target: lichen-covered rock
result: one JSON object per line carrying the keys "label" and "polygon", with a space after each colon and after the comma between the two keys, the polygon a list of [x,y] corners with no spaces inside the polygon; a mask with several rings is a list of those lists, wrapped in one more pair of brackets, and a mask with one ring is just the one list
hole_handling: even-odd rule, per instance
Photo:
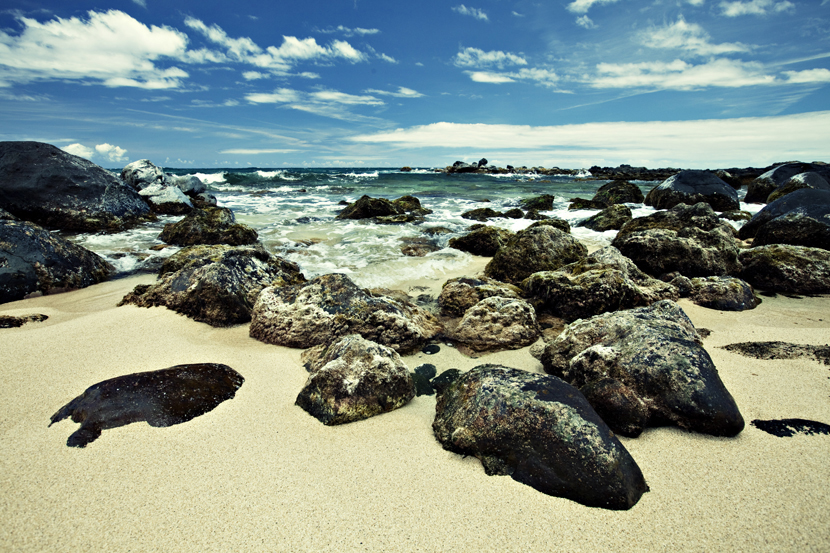
{"label": "lichen-covered rock", "polygon": [[9,217],[0,217],[0,303],[19,300],[38,292],[46,294],[77,288],[83,288],[106,280],[116,270],[112,265],[96,254],[64,239],[35,224],[16,220]]}
{"label": "lichen-covered rock", "polygon": [[0,142],[0,207],[20,218],[48,228],[86,232],[120,230],[155,218],[146,202],[130,187],[101,167],[85,159],[67,153],[49,144],[34,142]]}
{"label": "lichen-covered rock", "polygon": [[784,293],[807,294],[826,293],[830,292],[830,252],[825,249],[786,245],[768,245],[741,251],[740,260],[743,267],[738,276],[758,289]]}
{"label": "lichen-covered rock", "polygon": [[658,276],[668,273],[678,272],[689,277],[735,274],[740,268],[738,261],[739,246],[736,237],[737,231],[727,222],[720,219],[708,204],[699,203],[693,206],[680,204],[666,211],[660,211],[645,217],[636,218],[623,226],[611,243],[624,255],[633,260],[640,269],[649,274]]}
{"label": "lichen-covered rock", "polygon": [[570,199],[569,202],[568,210],[601,210],[607,207],[606,203],[603,201],[575,197]]}
{"label": "lichen-covered rock", "polygon": [[461,217],[470,220],[474,220],[482,222],[485,222],[492,218],[503,217],[504,214],[488,207],[484,208],[478,208],[462,213]]}
{"label": "lichen-covered rock", "polygon": [[420,201],[412,196],[404,196],[395,200],[390,200],[382,198],[372,198],[368,195],[364,195],[354,203],[350,204],[341,212],[337,215],[336,219],[359,219],[380,218],[382,222],[392,223],[401,222],[410,222],[416,218],[424,219],[422,216],[433,212],[421,207]]}
{"label": "lichen-covered rock", "polygon": [[555,271],[544,271],[535,273],[522,282],[524,294],[540,311],[547,312],[569,321],[593,316],[605,312],[644,306],[663,299],[677,299],[678,293],[674,286],[650,277],[638,269],[635,264],[611,245],[592,253],[584,259]]}
{"label": "lichen-covered rock", "polygon": [[633,219],[632,212],[627,206],[620,204],[616,204],[605,209],[583,221],[579,222],[577,226],[587,228],[599,232],[604,232],[610,230],[620,230],[625,224]]}
{"label": "lichen-covered rock", "polygon": [[220,327],[242,324],[251,320],[251,312],[259,294],[264,287],[294,285],[305,280],[297,265],[266,252],[262,247],[235,247],[224,245],[188,247],[170,257],[162,267],[158,281],[152,285],[140,285],[122,299],[120,305],[132,304],[141,307],[163,306],[201,322]]}
{"label": "lichen-covered rock", "polygon": [[544,226],[548,226],[556,228],[560,230],[565,233],[570,233],[571,229],[570,224],[564,219],[557,217],[548,217],[542,220],[539,220],[531,224],[526,230],[540,227]]}
{"label": "lichen-covered rock", "polygon": [[521,291],[518,287],[511,285],[486,277],[479,278],[459,277],[448,280],[443,286],[438,300],[442,315],[453,317],[461,317],[469,309],[484,299],[495,296],[518,299]]}
{"label": "lichen-covered rock", "polygon": [[630,509],[648,489],[640,469],[627,451],[578,390],[557,378],[494,365],[480,365],[441,388],[432,430],[444,449],[463,455],[471,455],[480,459],[487,475],[507,475],[548,495],[567,498],[588,506],[619,510]]}
{"label": "lichen-covered rock", "polygon": [[767,203],[770,203],[781,197],[800,189],[808,188],[826,190],[830,190],[830,183],[822,176],[818,173],[814,172],[806,172],[795,175],[788,180],[780,187],[773,191],[767,198]]}
{"label": "lichen-covered rock", "polygon": [[492,226],[482,225],[473,225],[470,232],[463,236],[449,239],[449,247],[470,253],[474,255],[492,257],[503,246],[507,243],[514,233],[506,229]]}
{"label": "lichen-covered rock", "polygon": [[629,203],[644,203],[644,196],[641,190],[636,185],[625,180],[614,180],[601,186],[597,191],[592,199],[594,201],[603,203],[607,206]]}
{"label": "lichen-covered rock", "polygon": [[754,309],[759,304],[752,288],[747,282],[735,277],[711,276],[709,277],[700,277],[691,279],[691,290],[689,296],[694,303],[703,307],[725,311],[740,311]]}
{"label": "lichen-covered rock", "polygon": [[177,187],[157,183],[145,187],[139,191],[139,195],[144,198],[156,213],[165,214],[176,215],[189,213],[194,207],[192,202],[184,192]]}
{"label": "lichen-covered rock", "polygon": [[467,310],[458,325],[448,336],[453,340],[459,342],[475,351],[516,349],[530,345],[538,339],[540,333],[533,307],[522,299],[493,296],[482,300]]}
{"label": "lichen-covered rock", "polygon": [[535,272],[555,270],[564,265],[577,261],[587,254],[587,248],[572,236],[551,225],[540,224],[549,221],[541,221],[521,231],[511,238],[506,245],[499,250],[485,268],[485,275],[507,283],[517,284]]}
{"label": "lichen-covered rock", "polygon": [[346,335],[328,346],[319,346],[308,351],[309,355],[303,355],[306,366],[312,373],[294,403],[326,425],[335,425],[358,421],[402,407],[415,396],[415,387],[408,369],[400,357],[394,350],[363,338],[359,334]]}
{"label": "lichen-covered rock", "polygon": [[399,352],[406,352],[416,348],[440,332],[441,328],[434,316],[414,304],[398,299],[372,294],[359,288],[344,274],[330,274],[317,277],[307,283],[279,288],[266,288],[260,295],[254,308],[250,336],[266,343],[301,348],[330,343],[340,337],[350,334],[360,334],[365,338],[389,347]]}
{"label": "lichen-covered rock", "polygon": [[[611,379],[620,383],[613,385],[631,392],[648,406],[648,415],[642,426],[630,424],[641,407],[632,404],[633,412],[624,425],[617,425],[614,419],[605,421],[616,432],[635,436],[646,426],[673,424],[692,431],[721,436],[735,436],[744,428],[744,421],[733,398],[723,384],[691,321],[674,301],[664,300],[647,307],[605,314],[573,322],[552,342],[547,345],[541,359],[545,371],[559,377],[581,389],[604,379]],[[614,400],[610,409],[596,404],[597,411],[623,409],[629,400]]]}
{"label": "lichen-covered rock", "polygon": [[164,242],[172,245],[187,246],[206,244],[225,244],[234,246],[254,244],[258,238],[257,232],[248,226],[237,223],[233,213],[229,208],[215,207],[200,209],[195,209],[178,222],[166,224],[158,238]]}
{"label": "lichen-covered rock", "polygon": [[531,198],[524,199],[520,201],[520,206],[526,210],[547,211],[553,210],[553,203],[555,199],[555,196],[548,194],[543,194],[543,195]]}
{"label": "lichen-covered rock", "polygon": [[747,192],[744,201],[747,203],[766,203],[770,195],[777,189],[783,186],[789,179],[798,174],[808,172],[815,172],[821,175],[826,179],[830,178],[830,165],[796,162],[779,165],[762,174],[754,180],[748,185]]}
{"label": "lichen-covered rock", "polygon": [[669,209],[681,203],[692,205],[702,202],[708,204],[716,211],[727,211],[739,209],[739,202],[736,190],[712,173],[708,171],[696,170],[685,170],[670,177],[654,188],[645,196],[644,204],[660,209]]}

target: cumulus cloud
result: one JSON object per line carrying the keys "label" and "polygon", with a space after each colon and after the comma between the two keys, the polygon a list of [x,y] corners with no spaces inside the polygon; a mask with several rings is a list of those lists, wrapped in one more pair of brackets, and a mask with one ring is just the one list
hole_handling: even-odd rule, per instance
{"label": "cumulus cloud", "polygon": [[700,25],[693,23],[688,23],[681,16],[676,22],[662,27],[653,27],[639,33],[639,41],[646,46],[653,48],[684,50],[700,56],[709,56],[729,53],[748,52],[751,48],[741,43],[728,43],[714,44],[710,42],[710,36]]}
{"label": "cumulus cloud", "polygon": [[95,151],[109,161],[114,162],[122,162],[127,160],[127,150],[123,149],[123,148],[106,143],[95,146]]}
{"label": "cumulus cloud", "polygon": [[43,23],[23,16],[16,18],[22,29],[19,35],[12,35],[0,29],[0,65],[5,67],[5,79],[10,82],[23,83],[48,80],[73,80],[99,83],[111,87],[124,86],[151,89],[179,88],[188,74],[176,66],[164,67],[159,65],[162,60],[180,60],[186,55],[187,35],[168,27],[146,26],[125,13],[117,10],[103,12],[88,12],[86,18],[73,17],[68,19],[58,18]]}
{"label": "cumulus cloud", "polygon": [[788,83],[826,83],[830,82],[830,70],[822,68],[798,71],[785,71],[784,73],[787,77]]}
{"label": "cumulus cloud", "polygon": [[768,0],[752,0],[748,2],[736,1],[724,1],[719,4],[722,14],[728,17],[735,17],[745,15],[764,15],[794,10],[795,5],[787,0],[782,1]]}
{"label": "cumulus cloud", "polygon": [[79,143],[73,143],[61,148],[63,150],[70,154],[85,158],[86,159],[91,159],[96,152],[92,149],[87,147]]}
{"label": "cumulus cloud", "polygon": [[483,10],[466,6],[462,4],[451,8],[455,12],[466,16],[470,16],[480,20],[487,21],[489,20],[488,16]]}
{"label": "cumulus cloud", "polygon": [[601,4],[609,4],[617,2],[619,0],[575,0],[567,6],[568,11],[573,12],[571,13],[586,14],[594,5]]}
{"label": "cumulus cloud", "polygon": [[506,66],[519,65],[527,65],[528,62],[522,57],[514,54],[500,51],[486,51],[476,48],[468,47],[458,53],[453,59],[454,65],[458,67],[474,67],[478,68],[495,66],[500,69]]}

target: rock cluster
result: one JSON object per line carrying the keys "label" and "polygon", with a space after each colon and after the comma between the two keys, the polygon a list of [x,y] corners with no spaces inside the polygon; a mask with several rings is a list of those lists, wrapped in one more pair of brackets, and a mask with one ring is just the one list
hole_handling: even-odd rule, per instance
{"label": "rock cluster", "polygon": [[365,194],[355,202],[347,205],[345,209],[337,215],[336,219],[374,219],[380,223],[400,223],[422,221],[425,215],[432,213],[432,211],[422,207],[419,200],[412,196],[404,196],[395,200],[390,200],[383,198],[372,198]]}

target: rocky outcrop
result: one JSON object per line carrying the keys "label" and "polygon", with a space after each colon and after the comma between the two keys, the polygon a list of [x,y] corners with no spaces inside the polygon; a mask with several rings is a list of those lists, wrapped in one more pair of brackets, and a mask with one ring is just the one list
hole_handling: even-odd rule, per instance
{"label": "rocky outcrop", "polygon": [[160,184],[154,184],[144,188],[138,192],[142,196],[156,213],[162,214],[175,215],[186,214],[193,210],[194,206],[192,202],[183,191],[174,186],[168,186]]}
{"label": "rocky outcrop", "polygon": [[578,227],[584,227],[599,232],[604,232],[610,230],[619,230],[629,221],[633,219],[631,210],[626,205],[618,204],[609,207],[583,221],[577,224]]}
{"label": "rocky outcrop", "polygon": [[540,224],[549,221],[541,221],[519,232],[509,240],[507,244],[499,250],[485,268],[485,275],[504,282],[518,284],[533,273],[540,271],[555,270],[564,265],[577,261],[588,253],[586,247],[569,234],[551,225]]}
{"label": "rocky outcrop", "polygon": [[415,396],[415,387],[408,369],[400,357],[394,350],[363,338],[359,335],[353,334],[342,337],[330,345],[320,345],[304,352],[303,362],[311,374],[296,400],[296,404],[326,425],[336,425],[358,421],[402,407]]}
{"label": "rocky outcrop", "polygon": [[534,305],[538,311],[550,313],[567,321],[590,317],[601,313],[649,305],[663,299],[678,299],[678,291],[671,285],[648,276],[638,269],[635,264],[611,245],[592,253],[584,259],[555,271],[545,271],[534,273],[522,283],[524,294]]}
{"label": "rocky outcrop", "polygon": [[597,191],[592,199],[593,201],[602,203],[609,206],[627,203],[644,203],[644,195],[638,186],[626,180],[614,180],[601,186]]}
{"label": "rocky outcrop", "polygon": [[448,280],[443,286],[438,298],[438,302],[442,315],[452,317],[462,317],[467,310],[486,298],[497,296],[505,298],[519,299],[521,290],[517,287],[486,277],[479,278],[459,277]]}
{"label": "rocky outcrop", "polygon": [[679,204],[670,210],[657,212],[646,217],[636,218],[623,226],[611,244],[635,262],[640,269],[649,274],[659,276],[667,273],[678,272],[688,277],[736,274],[740,267],[737,259],[739,248],[736,238],[737,231],[727,222],[720,219],[708,204],[700,203],[693,206]]}
{"label": "rocky outcrop", "polygon": [[470,253],[474,255],[490,257],[494,256],[498,249],[505,245],[514,234],[509,230],[497,227],[484,225],[474,225],[470,228],[470,232],[463,236],[449,239],[449,247]]}
{"label": "rocky outcrop", "polygon": [[614,431],[624,435],[637,436],[645,427],[673,424],[692,431],[721,436],[734,436],[744,428],[744,421],[734,400],[723,384],[691,321],[675,302],[664,300],[642,308],[600,315],[572,323],[552,342],[546,346],[541,359],[545,371],[561,378],[582,390],[593,406]]}
{"label": "rocky outcrop", "polygon": [[767,201],[769,203],[774,201],[781,197],[800,189],[811,189],[830,190],[830,183],[823,177],[819,174],[814,172],[808,172],[804,173],[800,173],[792,177],[788,180],[780,187],[775,190],[768,196]]}
{"label": "rocky outcrop", "polygon": [[444,449],[463,455],[472,455],[479,459],[488,475],[507,475],[546,494],[570,499],[588,506],[620,510],[631,508],[648,489],[640,469],[627,451],[578,391],[558,378],[521,371],[498,365],[481,365],[460,376],[442,389],[437,401],[433,432]]}
{"label": "rocky outcrop", "polygon": [[555,199],[555,196],[548,194],[543,194],[543,195],[531,198],[524,199],[520,201],[520,206],[526,210],[545,211],[553,210],[553,203]]}
{"label": "rocky outcrop", "polygon": [[492,218],[504,217],[505,214],[488,207],[484,208],[478,208],[461,213],[461,217],[465,219],[485,222]]}
{"label": "rocky outcrop", "polygon": [[190,212],[194,206],[205,207],[205,204],[216,205],[215,198],[206,193],[207,187],[199,178],[191,175],[187,176],[178,176],[164,173],[162,169],[147,159],[143,159],[130,163],[122,169],[121,178],[128,184],[139,192],[151,206],[155,212],[165,214],[185,214]]}
{"label": "rocky outcrop", "polygon": [[181,220],[175,223],[166,224],[158,239],[168,244],[183,246],[221,244],[236,246],[254,244],[258,238],[257,232],[248,226],[236,223],[235,217],[230,208],[212,207],[201,209],[195,209]]}
{"label": "rocky outcrop", "polygon": [[349,205],[337,215],[336,219],[352,219],[350,220],[377,218],[382,222],[394,223],[399,222],[411,222],[417,219],[423,220],[424,215],[432,213],[432,211],[421,207],[420,201],[412,196],[404,196],[395,200],[390,200],[383,198],[373,198],[365,195]]}
{"label": "rocky outcrop", "polygon": [[709,277],[700,277],[691,279],[691,284],[689,297],[694,303],[703,307],[724,311],[741,311],[754,309],[759,303],[751,286],[746,282],[738,278],[721,276],[711,276]]}
{"label": "rocky outcrop", "polygon": [[824,249],[785,245],[768,245],[742,251],[739,258],[743,268],[738,276],[756,288],[773,292],[803,294],[830,293],[830,252]]}
{"label": "rocky outcrop", "polygon": [[592,166],[589,170],[591,176],[597,179],[620,180],[645,180],[647,181],[664,180],[679,172],[681,169],[667,168],[649,169],[645,167],[633,167],[627,164],[623,164],[617,167],[606,167]]}
{"label": "rocky outcrop", "polygon": [[753,238],[752,247],[773,244],[786,244],[811,247],[817,247],[830,250],[830,190],[810,189],[800,189],[769,203],[738,231],[741,239]]}
{"label": "rocky outcrop", "polygon": [[681,203],[692,205],[702,202],[708,204],[716,211],[728,211],[740,209],[737,191],[715,175],[709,171],[691,170],[685,170],[667,179],[649,192],[644,201],[646,205],[653,206],[658,209],[669,209]]}
{"label": "rocky outcrop", "polygon": [[529,303],[521,299],[493,296],[484,299],[467,309],[458,325],[448,334],[449,338],[466,346],[475,351],[486,351],[523,348],[530,345],[538,339],[540,333],[534,309]]}
{"label": "rocky outcrop", "polygon": [[767,203],[770,195],[777,189],[783,186],[789,179],[798,174],[808,172],[815,172],[820,174],[826,179],[830,178],[830,165],[796,162],[791,162],[778,165],[763,173],[749,184],[744,201],[747,203]]}
{"label": "rocky outcrop", "polygon": [[254,308],[250,336],[266,343],[301,348],[330,343],[346,334],[359,334],[365,338],[389,347],[399,352],[411,351],[440,332],[441,328],[434,316],[410,302],[381,295],[374,295],[360,288],[344,274],[330,274],[317,277],[304,284],[277,288],[266,288],[260,295]]}
{"label": "rocky outcrop", "polygon": [[163,306],[201,322],[220,327],[242,324],[251,320],[252,309],[262,289],[269,286],[287,286],[306,281],[296,264],[270,254],[261,247],[233,247],[225,245],[195,246],[183,249],[166,260],[160,272],[159,279],[154,285],[139,285],[121,301],[120,305],[132,304],[141,307]]}
{"label": "rocky outcrop", "polygon": [[138,191],[153,185],[165,185],[165,174],[162,169],[154,164],[148,159],[142,159],[131,163],[125,166],[121,172],[121,178],[129,185]]}
{"label": "rocky outcrop", "polygon": [[0,207],[20,218],[48,228],[86,232],[121,230],[154,218],[149,207],[136,191],[99,166],[87,160],[67,153],[51,145],[37,142],[0,142]]}
{"label": "rocky outcrop", "polygon": [[104,281],[115,272],[115,268],[101,257],[56,235],[37,225],[15,219],[7,214],[0,216],[0,303],[20,300],[31,294],[41,293],[46,294],[81,288]]}

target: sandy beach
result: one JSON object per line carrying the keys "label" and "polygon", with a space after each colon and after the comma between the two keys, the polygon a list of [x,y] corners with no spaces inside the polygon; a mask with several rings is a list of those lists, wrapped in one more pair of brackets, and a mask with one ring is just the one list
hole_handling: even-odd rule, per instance
{"label": "sandy beach", "polygon": [[[644,551],[828,551],[830,543],[826,514],[830,508],[830,436],[776,437],[749,425],[752,419],[801,418],[830,423],[830,367],[811,359],[761,362],[720,348],[734,342],[777,340],[802,344],[826,344],[830,335],[830,296],[797,299],[780,296],[768,298],[755,310],[739,313],[713,311],[680,301],[696,326],[712,330],[704,343],[748,424],[737,438],[716,438],[671,428],[650,429],[637,439],[621,438],[644,473],[650,490],[629,512],[608,511],[545,495],[508,477],[487,477],[478,460],[444,451],[431,433],[436,397],[420,396],[401,409],[357,423],[327,428],[293,403],[308,375],[299,362],[301,351],[263,344],[249,337],[247,325],[218,330],[163,308],[116,307],[120,299],[137,284],[155,280],[149,274],[100,284],[86,289],[0,305],[0,315],[47,314],[49,320],[0,331],[3,384],[0,394],[0,551]],[[67,420],[48,427],[51,414],[93,384],[120,375],[197,362],[225,363],[246,378],[236,397],[190,422],[162,429],[139,423],[109,430],[84,449],[66,447],[66,439],[79,426]],[[410,369],[428,361],[443,370],[492,362],[539,372],[542,365],[524,349],[469,358],[444,345],[436,355],[416,354],[404,358]],[[403,288],[420,285],[435,289],[451,274],[439,280],[404,283]],[[481,266],[480,258],[466,270],[471,275]]]}

